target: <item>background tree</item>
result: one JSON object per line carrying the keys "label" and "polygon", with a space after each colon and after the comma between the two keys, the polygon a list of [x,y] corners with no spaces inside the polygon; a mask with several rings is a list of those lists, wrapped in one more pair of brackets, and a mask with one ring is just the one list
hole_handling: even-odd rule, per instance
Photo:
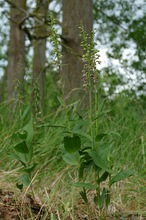
{"label": "background tree", "polygon": [[92,0],[75,0],[77,1],[72,0],[68,1],[69,0],[63,0],[63,4],[62,9],[63,12],[62,31],[63,46],[62,51],[62,75],[64,87],[64,91],[65,97],[70,95],[71,91],[76,88],[80,90],[78,91],[77,91],[76,95],[80,93],[81,93],[81,89],[83,84],[83,75],[82,77],[83,64],[82,59],[83,51],[81,47],[80,30],[81,22],[86,32],[90,36],[91,36],[93,23],[93,15],[92,11],[93,9],[92,4]]}
{"label": "background tree", "polygon": [[[33,43],[34,51],[33,59],[32,76],[32,90],[33,88],[32,96],[32,100],[37,100],[37,97],[39,93],[40,95],[40,100],[38,100],[38,104],[37,102],[35,106],[37,109],[37,111],[39,111],[41,106],[41,110],[43,110],[44,104],[44,87],[45,69],[46,59],[46,55],[47,29],[47,19],[49,0],[37,0],[36,9],[35,11],[40,19],[38,22],[38,18],[35,22],[35,34],[36,38],[35,38]],[[38,90],[37,88],[38,86]]]}
{"label": "background tree", "polygon": [[[103,79],[103,85],[106,89],[110,89],[108,94],[114,95],[117,92],[124,90],[131,91],[135,94],[144,94],[145,88],[145,38],[145,6],[144,1],[137,3],[133,0],[122,2],[118,0],[115,1],[111,0],[105,2],[101,0],[97,1],[93,1],[93,9],[91,1],[75,2],[63,0],[63,29],[62,33],[63,45],[63,60],[62,73],[64,86],[65,96],[67,96],[73,88],[81,88],[82,84],[82,76],[81,72],[82,68],[82,61],[81,59],[82,51],[79,45],[80,39],[78,25],[80,26],[79,20],[86,24],[85,29],[87,33],[91,33],[92,8],[94,11],[94,24],[97,29],[96,39],[98,43],[98,49],[103,47],[106,48],[109,57],[107,66],[101,70],[102,74],[101,75]],[[45,25],[39,25],[43,23],[41,16],[39,17],[32,5],[35,1],[28,0],[28,6],[27,10],[22,10],[22,7],[17,4],[17,1],[12,1],[6,0],[14,11],[21,11],[21,17],[24,13],[26,17],[26,22],[23,26],[19,19],[19,25],[21,28],[17,30],[23,29],[20,34],[26,34],[30,40],[28,50],[31,50],[32,46],[32,41],[36,49],[39,41],[44,43],[45,39],[40,39],[36,30],[34,34],[34,20],[40,27]],[[10,79],[11,74],[7,74],[7,84],[10,96],[9,99],[13,96],[15,89],[12,88],[16,87],[13,82],[18,82],[17,77],[14,80]],[[25,78],[23,85],[27,85],[28,94],[30,94],[31,87],[30,87],[28,78],[32,78],[32,66],[29,65],[29,76]],[[55,13],[55,1],[50,1],[53,7],[51,8],[55,17],[56,16],[61,20],[61,15],[59,10]],[[1,46],[3,45],[7,46],[8,34],[4,31]],[[17,75],[15,70],[13,71],[14,66],[10,68],[10,53],[12,55],[9,48],[9,57],[8,72],[13,72]],[[3,63],[7,62],[7,55],[4,49],[2,49],[1,57],[3,57]],[[5,77],[1,77],[1,94],[5,92],[4,87]],[[32,53],[30,53],[29,60],[30,65],[32,59],[34,67],[38,62],[34,65],[34,60]],[[47,75],[46,85],[50,85],[49,68]],[[24,52],[24,47],[21,42],[21,48],[17,47],[20,51],[21,57],[23,56],[22,49]],[[17,71],[22,66],[23,60],[20,66],[20,62],[16,62],[19,68],[14,65]],[[56,78],[51,81],[57,89]],[[47,55],[51,57],[50,47],[49,50],[46,50]],[[57,6],[61,11],[61,5],[60,1],[56,1],[59,2]],[[51,66],[52,58],[48,62],[48,66]],[[16,45],[16,41],[12,41],[12,46]],[[87,6],[83,11],[84,2]],[[115,61],[119,64],[116,66],[114,65]],[[37,71],[33,71],[33,75],[35,75]],[[3,8],[4,2],[0,3]],[[87,20],[84,18],[87,13]],[[75,19],[70,19],[72,15]],[[58,29],[61,31],[61,25]],[[131,54],[126,57],[125,54]],[[79,7],[81,3],[83,7]],[[18,1],[19,4],[23,2]],[[53,68],[50,70],[54,72]],[[51,92],[52,90],[52,84],[51,86]],[[23,37],[21,37],[22,42]],[[18,71],[21,76],[20,71]],[[24,77],[22,77],[21,82]],[[7,15],[9,17],[8,12]]]}
{"label": "background tree", "polygon": [[22,91],[24,83],[25,63],[25,35],[24,31],[21,30],[19,25],[23,20],[25,16],[26,4],[26,0],[13,0],[12,2],[11,0],[10,11],[10,38],[8,52],[8,59],[7,78],[7,97],[9,101],[15,98],[17,98],[18,93],[18,89],[19,91],[21,90]]}

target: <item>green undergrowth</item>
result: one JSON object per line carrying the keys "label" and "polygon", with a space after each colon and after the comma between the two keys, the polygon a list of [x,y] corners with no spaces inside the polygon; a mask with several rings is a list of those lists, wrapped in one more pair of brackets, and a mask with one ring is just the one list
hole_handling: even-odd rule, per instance
{"label": "green undergrowth", "polygon": [[[75,106],[66,106],[66,112],[62,105],[55,111],[43,117],[39,115],[32,116],[30,107],[20,106],[13,118],[9,120],[8,108],[6,112],[6,102],[0,105],[1,116],[0,119],[0,138],[1,146],[0,150],[1,156],[1,175],[4,178],[1,184],[1,188],[5,179],[5,188],[7,184],[13,186],[14,191],[17,185],[21,189],[22,180],[20,176],[25,173],[30,174],[30,180],[29,187],[24,185],[23,191],[33,189],[33,194],[40,196],[45,205],[52,204],[52,210],[55,210],[58,206],[59,212],[63,214],[65,209],[64,220],[69,215],[76,215],[78,203],[82,203],[79,195],[80,189],[72,186],[73,183],[78,181],[78,177],[77,166],[67,165],[62,158],[63,139],[66,134],[68,125],[72,129],[80,129],[76,126],[84,126],[82,132],[89,133],[89,126],[85,122],[77,125],[76,121],[86,116],[85,111],[77,112]],[[97,110],[98,122],[98,130],[101,135],[107,133],[111,135],[104,135],[99,144],[106,146],[110,146],[111,151],[110,156],[113,172],[115,174],[120,170],[128,169],[133,171],[134,176],[126,180],[116,184],[112,189],[111,194],[111,198],[112,204],[116,203],[116,206],[123,206],[126,212],[133,210],[137,207],[138,214],[142,214],[144,207],[144,197],[146,193],[145,183],[146,183],[145,175],[146,171],[146,146],[145,142],[146,138],[145,132],[146,122],[146,114],[141,101],[132,98],[128,98],[124,95],[120,95],[115,100],[111,101],[107,99],[101,101],[99,109]],[[15,153],[19,153],[19,143],[28,138],[20,132],[30,123],[32,117],[33,135],[30,145],[33,147],[33,155],[26,168],[18,159],[11,156]],[[94,182],[94,177],[92,174],[92,169],[89,168],[86,174],[85,181],[90,183]],[[84,206],[82,212],[88,212]],[[92,197],[88,189],[89,199]],[[93,206],[91,201],[90,206]],[[35,164],[34,168],[31,167]]]}

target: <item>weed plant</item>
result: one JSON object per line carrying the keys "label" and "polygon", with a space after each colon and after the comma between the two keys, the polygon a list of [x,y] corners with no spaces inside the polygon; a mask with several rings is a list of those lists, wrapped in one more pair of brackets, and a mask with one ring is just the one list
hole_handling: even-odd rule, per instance
{"label": "weed plant", "polygon": [[[144,200],[146,191],[145,186],[145,159],[146,155],[145,142],[145,119],[146,117],[142,102],[134,98],[130,98],[125,94],[120,94],[112,101],[107,98],[103,99],[101,94],[99,94],[98,81],[99,73],[96,69],[96,62],[98,62],[98,56],[94,43],[85,32],[81,25],[81,33],[82,45],[84,53],[83,60],[84,64],[83,77],[83,87],[89,98],[89,109],[86,111],[79,111],[78,106],[79,102],[67,104],[60,94],[56,100],[56,106],[59,105],[58,109],[44,116],[38,115],[34,117],[31,110],[31,106],[25,106],[25,103],[21,103],[16,110],[15,114],[11,123],[7,119],[7,103],[2,103],[0,106],[1,115],[0,115],[1,164],[2,171],[7,172],[7,179],[18,186],[18,188],[24,191],[29,188],[33,188],[34,197],[37,193],[41,197],[44,205],[48,207],[51,219],[65,219],[69,216],[72,219],[77,219],[82,213],[88,215],[88,219],[92,219],[93,213],[98,218],[103,219],[110,206],[115,202],[119,203],[119,196],[121,199],[120,204],[126,209],[131,206],[131,199],[134,207],[132,211],[136,208],[137,214],[141,216],[145,207]],[[87,211],[83,210],[85,207],[79,199],[78,194],[80,195],[87,207]],[[135,176],[128,179],[127,178],[135,172]],[[55,39],[56,43],[56,32],[53,32]],[[19,183],[17,177],[21,177]],[[56,65],[61,65],[58,61]]]}

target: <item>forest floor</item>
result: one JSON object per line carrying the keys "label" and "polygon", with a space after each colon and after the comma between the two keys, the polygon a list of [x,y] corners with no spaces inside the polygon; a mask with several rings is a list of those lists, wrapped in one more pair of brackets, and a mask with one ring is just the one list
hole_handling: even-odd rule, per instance
{"label": "forest floor", "polygon": [[[50,213],[48,207],[43,205],[38,199],[35,200],[30,194],[26,195],[24,195],[24,194],[20,196],[16,195],[13,191],[6,191],[0,190],[0,220],[27,220],[31,219],[32,220],[90,220],[98,220],[99,218],[91,215],[89,219],[82,209],[86,208],[83,204],[79,204],[76,208],[76,213],[74,213],[74,217],[70,215],[71,216],[62,217],[62,216],[59,212],[54,210],[54,213]],[[144,217],[134,213],[120,213],[120,211],[113,214],[108,214],[107,218],[102,218],[100,219],[107,220],[146,220],[146,217]]]}

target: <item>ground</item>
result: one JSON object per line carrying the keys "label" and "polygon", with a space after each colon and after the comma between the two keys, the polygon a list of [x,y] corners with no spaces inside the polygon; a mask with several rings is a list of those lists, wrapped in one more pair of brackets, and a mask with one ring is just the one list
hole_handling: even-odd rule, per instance
{"label": "ground", "polygon": [[[16,195],[13,191],[6,191],[0,190],[0,220],[30,220],[28,219],[35,220],[89,220],[87,219],[93,220],[97,220],[99,219],[93,216],[87,217],[85,213],[83,211],[84,207],[83,203],[78,205],[76,217],[74,218],[71,216],[61,217],[61,213],[60,215],[54,208],[54,214],[48,212],[48,208],[42,205],[40,201],[37,199],[33,199],[33,197],[29,194],[25,195],[24,193],[20,193]],[[118,220],[146,220],[146,217],[139,216],[136,214],[129,213],[129,214],[117,212],[117,214],[115,211],[114,215],[107,215],[109,216],[103,219],[114,220],[114,219]]]}

